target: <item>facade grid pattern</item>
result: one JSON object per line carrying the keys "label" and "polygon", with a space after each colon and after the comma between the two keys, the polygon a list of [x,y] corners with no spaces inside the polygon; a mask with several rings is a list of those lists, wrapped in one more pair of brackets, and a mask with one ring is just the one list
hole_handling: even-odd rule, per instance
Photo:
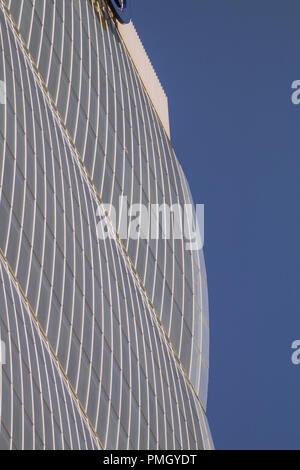
{"label": "facade grid pattern", "polygon": [[[7,367],[3,367],[3,401],[0,438],[0,448],[26,448],[191,449],[212,448],[212,442],[205,414],[208,379],[208,308],[205,266],[202,252],[189,252],[184,249],[184,240],[127,240],[122,243],[117,239],[97,240],[97,209],[105,210],[105,204],[114,203],[117,207],[119,195],[126,195],[129,203],[160,204],[191,203],[190,191],[177,158],[119,35],[106,3],[101,1],[98,15],[90,0],[0,0],[0,79],[6,83],[6,104],[0,107],[0,285],[0,328],[8,353]],[[111,225],[112,232],[117,233],[119,228]]]}

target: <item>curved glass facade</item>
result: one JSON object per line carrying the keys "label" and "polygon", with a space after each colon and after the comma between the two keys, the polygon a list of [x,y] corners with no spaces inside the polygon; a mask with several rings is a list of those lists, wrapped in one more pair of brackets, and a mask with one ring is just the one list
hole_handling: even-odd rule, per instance
{"label": "curved glass facade", "polygon": [[6,346],[6,364],[2,366],[3,385],[0,448],[94,449],[207,449],[213,446],[205,415],[208,379],[208,305],[205,266],[202,252],[185,250],[185,240],[150,240],[146,238],[119,240],[117,226],[110,226],[117,237],[100,241],[97,237],[97,210],[111,203],[117,207],[120,195],[126,196],[129,204],[185,204],[191,202],[190,191],[171,144],[118,32],[106,2],[85,0],[0,0],[0,78],[6,85],[6,101],[0,108],[0,319],[1,337]]}

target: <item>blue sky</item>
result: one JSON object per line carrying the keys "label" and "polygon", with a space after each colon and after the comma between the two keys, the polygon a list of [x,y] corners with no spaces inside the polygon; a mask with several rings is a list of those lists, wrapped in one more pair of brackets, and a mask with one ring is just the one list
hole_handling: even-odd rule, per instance
{"label": "blue sky", "polygon": [[291,364],[291,343],[300,337],[299,285],[300,277],[300,227],[299,212],[300,190],[300,107],[291,103],[291,83],[300,78],[300,2],[296,0],[285,2],[281,0],[187,0],[131,0],[133,21],[169,98],[172,142],[190,183],[195,202],[206,205],[206,238],[205,252],[209,286],[211,333],[211,353],[208,415],[216,449],[300,449],[300,406],[299,399],[300,367]]}

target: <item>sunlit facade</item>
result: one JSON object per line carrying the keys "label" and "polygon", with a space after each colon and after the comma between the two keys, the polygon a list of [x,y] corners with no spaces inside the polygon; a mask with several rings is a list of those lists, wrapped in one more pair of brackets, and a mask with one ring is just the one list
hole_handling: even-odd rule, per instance
{"label": "sunlit facade", "polygon": [[[0,435],[0,449],[209,449],[213,446],[205,414],[207,400],[209,349],[209,322],[205,265],[202,252],[185,250],[185,240],[119,239],[117,225],[114,239],[98,240],[97,235],[97,208],[110,204],[117,206],[121,195],[126,196],[129,203],[158,204],[191,203],[189,188],[171,144],[168,121],[167,100],[132,25],[119,26],[105,0],[0,0],[0,79],[6,86],[5,103],[0,106],[0,317],[1,337],[6,346],[6,363],[2,368],[2,411]],[[144,76],[131,45],[135,41],[149,72]]]}

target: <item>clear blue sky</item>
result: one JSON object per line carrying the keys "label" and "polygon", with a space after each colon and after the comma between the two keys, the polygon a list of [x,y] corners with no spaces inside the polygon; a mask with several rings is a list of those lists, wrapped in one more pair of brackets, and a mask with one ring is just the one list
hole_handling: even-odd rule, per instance
{"label": "clear blue sky", "polygon": [[209,286],[211,331],[211,353],[208,416],[217,449],[300,449],[300,368],[291,364],[291,342],[300,338],[300,226],[299,213],[300,191],[300,107],[291,104],[291,83],[300,77],[300,1],[296,0],[131,0],[134,22],[169,98],[172,142],[190,183],[195,202],[206,204],[206,242],[205,251]]}

